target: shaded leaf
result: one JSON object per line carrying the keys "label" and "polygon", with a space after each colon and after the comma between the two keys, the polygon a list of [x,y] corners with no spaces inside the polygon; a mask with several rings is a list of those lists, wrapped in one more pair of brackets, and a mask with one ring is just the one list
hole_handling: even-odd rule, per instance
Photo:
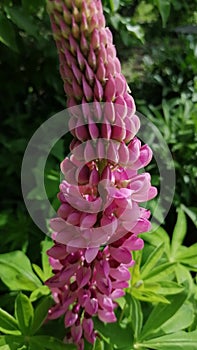
{"label": "shaded leaf", "polygon": [[37,331],[41,326],[45,320],[48,314],[48,311],[52,304],[53,304],[53,299],[52,301],[51,295],[50,297],[46,297],[41,300],[35,310],[34,314],[34,318],[31,330],[31,334],[35,334]]}
{"label": "shaded leaf", "polygon": [[60,340],[50,336],[35,336],[30,338],[30,346],[32,346],[32,348],[38,345],[39,347],[44,346],[42,347],[46,350],[76,350],[76,346],[71,344],[65,344],[61,341]]}
{"label": "shaded leaf", "polygon": [[190,218],[193,222],[196,227],[197,227],[197,208],[195,207],[187,207],[182,204],[181,207],[184,211]]}
{"label": "shaded leaf", "polygon": [[31,329],[33,322],[34,315],[34,311],[31,303],[28,297],[25,295],[21,293],[19,293],[16,299],[15,306],[15,312],[16,318],[18,322],[19,328],[24,335],[28,335],[31,333]]}
{"label": "shaded leaf", "polygon": [[115,345],[119,348],[129,346],[133,344],[133,336],[130,328],[128,324],[126,328],[122,328],[118,323],[119,322],[113,323],[105,324],[96,318],[94,321],[95,325],[95,329],[99,331],[104,338],[109,339],[110,343]]}
{"label": "shaded leaf", "polygon": [[169,0],[157,0],[157,6],[162,19],[162,24],[164,29],[166,26],[167,21],[169,17],[170,13],[171,4]]}
{"label": "shaded leaf", "polygon": [[1,42],[10,48],[15,51],[18,51],[15,34],[15,32],[12,24],[11,21],[1,14],[0,15],[0,42]]}
{"label": "shaded leaf", "polygon": [[[21,347],[25,344],[25,340],[23,336],[19,336],[8,335],[4,336],[0,336],[0,350],[17,350],[21,349]],[[24,350],[27,348],[23,348]]]}
{"label": "shaded leaf", "polygon": [[109,0],[110,7],[112,12],[114,12],[118,10],[120,3],[120,1],[118,0]]}
{"label": "shaded leaf", "polygon": [[38,35],[37,27],[34,22],[32,18],[23,8],[15,7],[5,7],[6,12],[9,17],[13,23],[15,23],[19,28],[23,30],[29,35],[33,35],[36,39]]}

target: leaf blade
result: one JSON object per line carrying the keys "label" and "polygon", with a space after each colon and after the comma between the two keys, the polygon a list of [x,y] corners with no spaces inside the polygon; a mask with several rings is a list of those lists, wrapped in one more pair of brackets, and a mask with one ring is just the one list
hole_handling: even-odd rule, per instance
{"label": "leaf blade", "polygon": [[5,334],[18,335],[22,334],[21,333],[18,327],[18,324],[15,318],[8,313],[4,310],[1,307],[0,309],[0,331]]}
{"label": "leaf blade", "polygon": [[15,312],[16,318],[18,322],[19,328],[21,331],[23,335],[29,335],[31,332],[31,328],[33,323],[34,315],[34,311],[31,303],[28,297],[25,295],[21,293],[19,293],[16,299],[15,304]]}

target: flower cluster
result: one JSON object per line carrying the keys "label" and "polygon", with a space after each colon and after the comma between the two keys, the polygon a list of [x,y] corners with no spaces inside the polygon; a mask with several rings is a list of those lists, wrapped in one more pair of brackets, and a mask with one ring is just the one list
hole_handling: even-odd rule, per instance
{"label": "flower cluster", "polygon": [[64,81],[64,88],[68,98],[69,116],[69,128],[73,136],[70,155],[61,162],[61,170],[65,177],[60,186],[58,216],[50,221],[53,232],[54,246],[47,252],[55,275],[45,283],[51,288],[56,305],[49,310],[49,320],[64,315],[66,331],[65,341],[77,343],[78,349],[84,349],[84,337],[89,343],[94,343],[96,334],[92,317],[96,315],[102,322],[116,322],[114,311],[117,298],[124,295],[123,289],[127,287],[130,276],[129,268],[134,264],[131,251],[143,248],[143,241],[137,235],[150,229],[149,212],[140,205],[156,195],[156,189],[151,186],[149,173],[138,173],[138,170],[143,168],[151,161],[152,153],[148,145],[142,145],[136,135],[141,124],[135,113],[135,103],[129,92],[125,78],[121,73],[121,66],[116,54],[111,32],[106,27],[100,0],[48,0],[48,7],[54,36],[59,54],[61,75]]}
{"label": "flower cluster", "polygon": [[83,350],[84,344],[84,337],[89,342],[93,344],[96,337],[92,316],[97,315],[102,322],[115,322],[116,318],[114,313],[114,309],[117,305],[115,300],[124,295],[123,288],[128,287],[128,282],[130,278],[130,274],[128,268],[135,263],[132,259],[131,250],[141,249],[143,246],[143,241],[131,233],[128,233],[122,238],[108,245],[97,253],[95,258],[91,260],[87,249],[73,248],[56,242],[54,246],[48,251],[50,258],[50,263],[54,270],[55,275],[47,281],[47,285],[51,288],[56,305],[50,309],[48,319],[54,319],[64,314],[64,319],[65,327],[70,329],[65,338],[66,343],[70,341],[76,343],[79,349]]}

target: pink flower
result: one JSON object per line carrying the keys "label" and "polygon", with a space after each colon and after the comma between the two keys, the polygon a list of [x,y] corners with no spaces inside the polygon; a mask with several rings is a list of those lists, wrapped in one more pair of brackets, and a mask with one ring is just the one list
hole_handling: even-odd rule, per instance
{"label": "pink flower", "polygon": [[136,235],[150,229],[149,212],[139,205],[155,197],[157,191],[151,184],[149,173],[138,173],[138,170],[144,168],[152,159],[152,152],[147,145],[142,145],[136,135],[140,127],[140,121],[136,114],[135,103],[129,92],[126,80],[121,73],[121,66],[116,54],[111,32],[105,25],[101,0],[48,0],[48,10],[60,60],[60,73],[64,82],[64,88],[68,98],[67,103],[69,110],[69,128],[73,138],[70,147],[70,155],[61,162],[61,170],[65,178],[60,185],[58,197],[60,204],[56,217],[51,220],[51,226],[53,233],[54,246],[47,252],[55,275],[45,282],[51,289],[56,305],[49,310],[49,318],[54,319],[64,314],[65,327],[69,329],[64,341],[76,343],[79,350],[84,350],[84,339],[93,344],[97,335],[94,326],[93,316],[97,316],[102,322],[115,322],[116,299],[124,295],[124,288],[128,288],[130,277],[129,268],[135,263],[132,257],[132,251],[143,248],[143,240]]}

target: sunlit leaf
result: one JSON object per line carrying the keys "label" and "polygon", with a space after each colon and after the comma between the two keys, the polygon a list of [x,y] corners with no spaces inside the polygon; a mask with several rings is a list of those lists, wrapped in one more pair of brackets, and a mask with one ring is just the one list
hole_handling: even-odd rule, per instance
{"label": "sunlit leaf", "polygon": [[182,305],[186,299],[188,294],[184,293],[180,293],[178,297],[178,299],[176,295],[174,296],[170,296],[169,298],[170,304],[158,304],[153,310],[149,316],[143,328],[142,332],[140,336],[140,339],[146,339],[148,335],[149,336],[153,337],[155,332],[168,320],[175,314]]}
{"label": "sunlit leaf", "polygon": [[183,242],[184,239],[186,234],[187,228],[186,215],[185,217],[184,211],[180,208],[178,208],[178,215],[176,224],[173,231],[171,246],[171,256],[174,257],[175,257],[176,253]]}
{"label": "sunlit leaf", "polygon": [[197,339],[197,330],[189,333],[185,332],[180,332],[162,336],[163,337],[158,337],[150,340],[146,340],[143,344],[139,344],[140,347],[141,345],[146,348],[160,350],[194,350],[196,349]]}
{"label": "sunlit leaf", "polygon": [[4,254],[0,254],[0,277],[5,284],[12,290],[16,291],[17,290],[23,290],[32,291],[37,288],[41,286],[41,282],[33,272],[31,266],[30,262],[26,255],[21,251],[16,251]]}
{"label": "sunlit leaf", "polygon": [[16,319],[4,310],[0,308],[0,332],[4,333],[5,334],[20,335],[21,333],[19,330],[17,321],[16,320]]}
{"label": "sunlit leaf", "polygon": [[147,274],[149,274],[152,269],[156,264],[159,260],[163,254],[164,250],[164,243],[161,243],[150,255],[144,265],[142,266],[141,271],[141,278],[143,279],[145,278]]}

